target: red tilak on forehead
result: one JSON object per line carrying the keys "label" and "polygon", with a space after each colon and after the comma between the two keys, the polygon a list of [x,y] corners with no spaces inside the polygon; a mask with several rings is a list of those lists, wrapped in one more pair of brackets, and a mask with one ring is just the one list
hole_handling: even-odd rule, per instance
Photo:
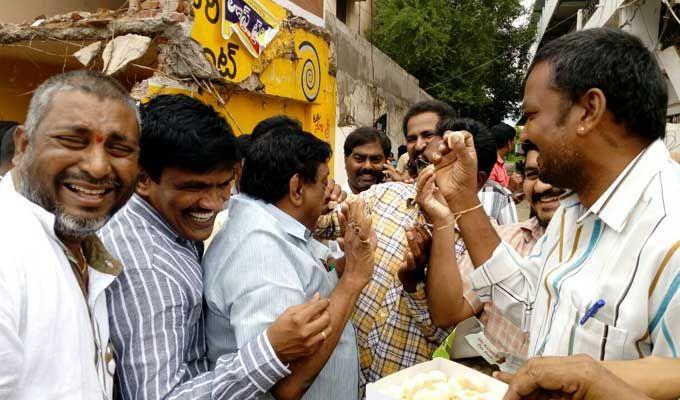
{"label": "red tilak on forehead", "polygon": [[104,137],[102,135],[96,134],[95,137],[96,142],[98,143],[102,143],[104,141]]}

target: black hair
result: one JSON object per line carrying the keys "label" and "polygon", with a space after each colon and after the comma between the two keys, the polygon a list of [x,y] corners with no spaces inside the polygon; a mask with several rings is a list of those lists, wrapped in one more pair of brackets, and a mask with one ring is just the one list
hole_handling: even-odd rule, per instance
{"label": "black hair", "polygon": [[195,173],[203,173],[223,168],[232,168],[239,160],[238,148],[234,134],[225,119],[210,106],[186,95],[160,95],[155,97],[141,107],[142,123],[142,132],[140,140],[140,150],[139,165],[151,179],[158,182],[164,169],[170,166],[188,170]]}
{"label": "black hair", "polygon": [[392,144],[391,140],[384,132],[380,132],[380,142],[384,152],[385,152],[385,157],[388,158],[392,155]]}
{"label": "black hair", "polygon": [[442,136],[447,131],[467,131],[471,133],[473,137],[475,150],[477,155],[479,172],[485,172],[488,177],[497,159],[496,149],[494,136],[485,125],[478,121],[468,118],[453,118],[440,121],[437,126],[436,131],[437,135]]}
{"label": "black hair", "polygon": [[437,114],[440,120],[454,117],[455,113],[452,107],[445,103],[435,100],[424,100],[416,103],[410,107],[403,119],[402,127],[404,136],[407,137],[407,129],[408,121],[415,116],[427,112],[433,112]]}
{"label": "black hair", "polygon": [[534,143],[529,140],[525,140],[522,144],[522,150],[525,156],[527,155],[529,151],[539,151],[537,147]]}
{"label": "black hair", "polygon": [[236,137],[237,146],[239,151],[239,158],[244,159],[250,147],[252,140],[252,139],[251,135],[247,134],[243,134]]}
{"label": "black hair", "polygon": [[316,182],[319,165],[327,162],[331,155],[330,145],[311,134],[300,129],[293,130],[288,126],[279,126],[272,129],[264,135],[253,139],[244,163],[240,184],[241,192],[269,203],[275,203],[285,197],[289,190],[290,179],[298,173],[304,182]]}
{"label": "black hair", "polygon": [[407,146],[405,145],[400,145],[397,150],[398,158],[402,156],[403,154],[407,152]]}
{"label": "black hair", "polygon": [[360,146],[371,143],[379,143],[386,159],[391,152],[391,141],[384,133],[377,129],[369,126],[364,126],[356,129],[349,134],[345,140],[344,145],[344,153],[345,157],[349,157],[351,154],[354,148]]}
{"label": "black hair", "polygon": [[612,113],[615,121],[624,125],[629,132],[652,141],[665,136],[665,120],[668,100],[667,87],[655,57],[637,37],[618,29],[604,28],[596,28],[574,32],[555,39],[539,49],[529,69],[529,73],[540,63],[547,62],[551,69],[552,85],[564,94],[569,103],[575,102],[589,90],[595,88],[601,89],[606,98],[607,109]]}
{"label": "black hair", "polygon": [[516,135],[516,130],[511,126],[507,124],[503,123],[498,124],[493,126],[490,130],[494,137],[496,142],[496,148],[500,149],[507,146],[508,142],[514,139]]}
{"label": "black hair", "polygon": [[13,157],[15,149],[13,136],[15,128],[20,124],[15,121],[0,121],[0,165],[7,163],[11,161]]}
{"label": "black hair", "polygon": [[287,134],[302,131],[302,125],[299,120],[283,115],[277,115],[260,121],[254,128],[251,134],[251,139],[254,140],[263,135],[269,132],[275,131],[281,134]]}

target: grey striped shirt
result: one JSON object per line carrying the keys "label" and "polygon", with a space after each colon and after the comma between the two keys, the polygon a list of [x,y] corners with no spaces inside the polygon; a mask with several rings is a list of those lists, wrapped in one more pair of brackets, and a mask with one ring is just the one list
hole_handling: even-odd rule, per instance
{"label": "grey striped shirt", "polygon": [[214,370],[209,369],[205,336],[205,321],[203,311],[203,274],[196,245],[178,235],[147,202],[135,194],[100,232],[100,237],[112,256],[118,258],[124,264],[125,270],[106,291],[110,318],[111,339],[117,360],[116,399],[251,399],[268,390],[276,382],[291,373],[277,358],[265,333],[260,333],[235,353],[225,354],[217,360]]}
{"label": "grey striped shirt", "polygon": [[515,204],[512,197],[512,192],[502,186],[496,182],[491,180],[487,180],[478,193],[479,200],[487,213],[499,225],[513,224],[518,222],[518,218]]}

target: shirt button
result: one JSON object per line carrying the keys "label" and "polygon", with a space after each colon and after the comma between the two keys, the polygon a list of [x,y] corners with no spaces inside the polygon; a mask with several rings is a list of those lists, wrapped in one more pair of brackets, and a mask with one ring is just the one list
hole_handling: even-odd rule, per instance
{"label": "shirt button", "polygon": [[385,319],[386,317],[387,319],[388,314],[386,310],[380,310],[379,314],[381,318]]}

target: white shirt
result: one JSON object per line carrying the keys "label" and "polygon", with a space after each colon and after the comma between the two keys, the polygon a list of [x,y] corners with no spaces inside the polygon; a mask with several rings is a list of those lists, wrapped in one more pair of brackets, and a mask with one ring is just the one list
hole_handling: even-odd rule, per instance
{"label": "white shirt", "polygon": [[89,267],[88,304],[85,299],[62,247],[53,230],[55,216],[17,193],[9,173],[0,184],[0,349],[0,399],[109,399],[112,395],[112,379],[114,368],[109,343],[108,316],[104,290],[116,277]]}
{"label": "white shirt", "polygon": [[[491,301],[508,317],[530,334],[529,355],[566,355],[584,353],[598,359],[635,359],[650,355],[676,357],[680,338],[680,251],[680,167],[672,161],[662,142],[657,140],[637,156],[589,210],[584,207],[576,194],[567,195],[554,215],[546,233],[536,245],[528,258],[521,258],[506,242],[499,245],[490,259],[472,274],[472,283],[482,301]],[[605,305],[589,318],[583,318],[598,300],[603,300]]]}

